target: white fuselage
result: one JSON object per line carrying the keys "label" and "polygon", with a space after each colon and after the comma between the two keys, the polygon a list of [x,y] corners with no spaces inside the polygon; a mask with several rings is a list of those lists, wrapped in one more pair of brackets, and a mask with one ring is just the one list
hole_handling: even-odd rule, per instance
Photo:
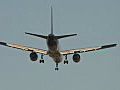
{"label": "white fuselage", "polygon": [[53,59],[56,63],[60,63],[62,60],[62,56],[59,51],[59,42],[57,38],[54,38],[56,37],[52,34],[49,34],[48,37],[47,42],[48,50],[48,54],[52,59],[53,57]]}

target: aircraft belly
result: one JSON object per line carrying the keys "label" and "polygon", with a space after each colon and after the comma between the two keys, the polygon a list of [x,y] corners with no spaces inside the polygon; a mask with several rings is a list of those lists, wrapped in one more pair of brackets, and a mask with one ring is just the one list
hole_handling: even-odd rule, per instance
{"label": "aircraft belly", "polygon": [[49,50],[54,52],[55,51],[59,50],[58,49],[57,46],[53,46],[48,48],[50,49]]}
{"label": "aircraft belly", "polygon": [[55,52],[48,52],[49,55],[52,59],[53,57],[53,59],[56,63],[60,63],[62,60],[62,55],[57,51]]}

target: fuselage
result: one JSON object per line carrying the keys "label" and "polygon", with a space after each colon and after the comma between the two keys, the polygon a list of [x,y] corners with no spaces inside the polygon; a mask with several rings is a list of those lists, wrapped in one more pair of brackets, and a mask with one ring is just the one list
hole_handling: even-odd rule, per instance
{"label": "fuselage", "polygon": [[62,60],[62,56],[59,51],[59,42],[57,38],[56,38],[54,34],[49,34],[47,40],[48,51],[48,55],[52,58],[53,58],[53,59],[56,63],[60,63]]}

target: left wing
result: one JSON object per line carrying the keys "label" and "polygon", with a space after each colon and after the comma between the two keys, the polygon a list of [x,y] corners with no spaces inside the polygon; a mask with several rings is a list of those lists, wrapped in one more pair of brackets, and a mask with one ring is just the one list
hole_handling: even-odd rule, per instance
{"label": "left wing", "polygon": [[117,44],[109,44],[111,45],[106,45],[98,47],[92,48],[88,48],[76,49],[75,51],[75,49],[63,51],[61,51],[59,52],[63,55],[73,54],[78,53],[89,52],[98,50],[102,50],[103,49],[115,47]]}
{"label": "left wing", "polygon": [[0,46],[1,45],[13,48],[20,49],[21,50],[34,52],[41,54],[47,55],[47,50],[45,50],[34,48],[23,46],[22,46],[15,44],[8,44],[4,42],[0,42]]}

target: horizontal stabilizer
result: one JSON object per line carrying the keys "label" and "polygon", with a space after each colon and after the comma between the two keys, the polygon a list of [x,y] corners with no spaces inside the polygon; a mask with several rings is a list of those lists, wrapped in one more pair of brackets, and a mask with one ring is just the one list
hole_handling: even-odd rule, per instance
{"label": "horizontal stabilizer", "polygon": [[39,37],[46,39],[47,39],[47,36],[35,34],[25,32],[25,34],[31,35]]}
{"label": "horizontal stabilizer", "polygon": [[78,34],[72,34],[68,35],[56,36],[57,39],[60,39],[73,36],[76,36]]}

